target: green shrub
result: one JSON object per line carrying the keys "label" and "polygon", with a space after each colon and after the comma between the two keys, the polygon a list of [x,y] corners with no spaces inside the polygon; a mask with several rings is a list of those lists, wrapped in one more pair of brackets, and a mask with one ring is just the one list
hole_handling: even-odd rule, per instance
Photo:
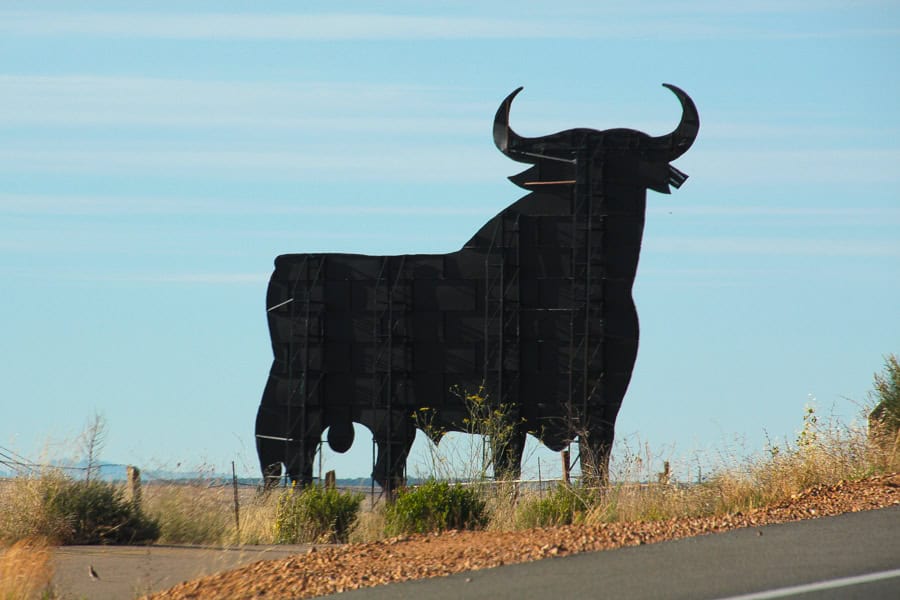
{"label": "green shrub", "polygon": [[157,522],[147,517],[134,505],[126,500],[121,489],[111,483],[99,481],[77,481],[69,479],[57,480],[57,485],[47,486],[44,490],[42,501],[44,518],[52,529],[47,533],[63,544],[107,544],[152,542],[159,537],[159,526]]}
{"label": "green shrub", "polygon": [[542,498],[534,497],[521,503],[516,513],[516,527],[521,528],[548,527],[573,524],[581,521],[589,508],[595,504],[596,498],[588,491],[582,490],[571,485],[559,484]]}
{"label": "green shrub", "polygon": [[879,433],[895,436],[900,429],[900,358],[896,355],[892,354],[885,357],[885,364],[883,372],[874,376],[874,389],[870,396],[875,400],[876,404],[870,415],[870,423],[883,430]]}
{"label": "green shrub", "polygon": [[488,519],[485,502],[477,489],[456,484],[451,486],[449,483],[430,480],[420,486],[402,490],[394,502],[385,507],[385,530],[388,535],[411,533],[422,533],[452,529],[479,529],[485,526]]}
{"label": "green shrub", "polygon": [[347,492],[343,493],[333,489],[326,489],[316,486],[310,486],[300,491],[293,489],[285,492],[278,498],[275,520],[275,543],[345,543],[351,530],[357,521],[361,503],[364,497],[361,493]]}

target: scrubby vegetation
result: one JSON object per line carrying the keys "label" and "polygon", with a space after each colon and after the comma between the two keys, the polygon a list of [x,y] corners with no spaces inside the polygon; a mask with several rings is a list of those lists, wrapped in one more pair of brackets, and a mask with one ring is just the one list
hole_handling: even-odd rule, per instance
{"label": "scrubby vegetation", "polygon": [[59,544],[96,544],[145,543],[155,541],[159,535],[158,523],[144,514],[138,507],[125,499],[121,488],[111,483],[87,480],[75,480],[59,472],[50,470],[37,476],[16,478],[4,488],[0,500],[0,540],[10,543],[29,538],[44,538]]}
{"label": "scrubby vegetation", "polygon": [[487,525],[488,519],[485,500],[480,490],[476,487],[465,487],[459,484],[451,484],[445,481],[429,480],[423,485],[402,490],[394,502],[386,505],[384,509],[385,523],[385,532],[389,535],[442,531],[450,529],[481,529]]}
{"label": "scrubby vegetation", "polygon": [[[363,494],[316,487],[261,492],[246,488],[241,491],[239,532],[235,520],[233,490],[220,482],[200,481],[189,484],[145,485],[141,506],[125,499],[120,485],[85,478],[77,480],[53,469],[0,482],[0,542],[7,544],[42,538],[52,543],[143,543],[153,541],[196,544],[285,543],[367,541],[393,535],[460,529],[507,530],[584,523],[660,520],[681,517],[733,514],[788,500],[810,487],[900,470],[900,362],[894,354],[886,357],[884,372],[875,375],[873,390],[861,424],[849,425],[820,414],[813,404],[802,414],[802,428],[793,440],[768,441],[763,452],[750,458],[730,458],[698,480],[679,482],[673,476],[655,477],[648,466],[659,462],[648,449],[640,456],[625,446],[618,448],[609,486],[589,487],[583,482],[553,484],[545,490],[509,481],[491,481],[492,457],[482,450],[480,441],[473,444],[473,456],[484,461],[471,466],[473,482],[453,485],[440,476],[448,463],[433,447],[434,478],[419,486],[401,490],[393,503],[380,502],[373,508],[362,509]],[[501,439],[510,426],[503,407],[493,406],[480,392],[466,395],[472,414],[468,422],[474,432]]]}
{"label": "scrubby vegetation", "polygon": [[568,525],[582,521],[587,511],[599,501],[600,496],[599,491],[563,483],[558,483],[546,494],[531,494],[521,501],[515,513],[515,524],[517,528],[529,528]]}
{"label": "scrubby vegetation", "polygon": [[873,439],[877,444],[897,452],[900,441],[900,360],[896,355],[892,354],[885,357],[885,368],[881,374],[875,373],[874,388],[869,396],[875,405],[869,416],[869,424]]}
{"label": "scrubby vegetation", "polygon": [[146,486],[144,494],[144,504],[148,513],[160,524],[160,542],[170,544],[221,544],[235,542],[233,507],[229,488],[213,488],[202,480],[183,485],[169,484]]}
{"label": "scrubby vegetation", "polygon": [[274,525],[276,543],[340,543],[347,542],[351,530],[357,522],[363,494],[351,492],[342,492],[335,489],[312,486],[302,490],[292,489],[281,494],[278,500]]}

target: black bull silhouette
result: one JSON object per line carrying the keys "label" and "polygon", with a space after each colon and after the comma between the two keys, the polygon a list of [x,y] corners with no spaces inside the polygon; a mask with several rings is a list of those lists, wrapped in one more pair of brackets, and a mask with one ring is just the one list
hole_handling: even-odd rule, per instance
{"label": "black bull silhouette", "polygon": [[416,432],[413,413],[424,406],[432,410],[434,430],[465,431],[466,407],[457,390],[484,389],[489,401],[510,407],[514,432],[503,448],[493,447],[495,475],[518,475],[526,432],[532,432],[550,449],[559,450],[578,438],[584,475],[606,478],[616,418],[630,380],[638,348],[639,327],[632,291],[641,245],[648,188],[666,194],[688,177],[669,164],[690,148],[700,128],[695,103],[679,88],[666,84],[683,106],[680,124],[669,134],[656,138],[632,129],[595,130],[580,128],[536,138],[521,137],[509,127],[509,110],[521,87],[508,96],[497,111],[493,127],[494,143],[508,158],[533,165],[510,180],[531,192],[492,218],[459,251],[441,255],[288,254],[277,257],[267,293],[268,320],[275,357],[256,420],[257,449],[263,473],[270,485],[280,479],[283,464],[290,479],[305,485],[312,481],[313,459],[326,427],[330,447],[343,453],[353,444],[353,422],[367,425],[379,450],[372,477],[388,492],[404,482],[405,463]]}

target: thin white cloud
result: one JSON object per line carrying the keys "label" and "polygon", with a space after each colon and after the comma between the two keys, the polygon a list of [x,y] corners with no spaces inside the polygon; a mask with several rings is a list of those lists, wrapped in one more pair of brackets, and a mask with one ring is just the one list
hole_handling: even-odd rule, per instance
{"label": "thin white cloud", "polygon": [[343,204],[339,206],[324,204],[310,204],[299,201],[236,202],[232,200],[209,198],[199,199],[193,198],[158,197],[5,194],[0,192],[0,214],[31,216],[64,215],[102,215],[107,217],[115,215],[279,215],[334,216],[366,218],[373,216],[476,216],[485,214],[484,206],[476,207],[419,204],[415,205],[363,205]]}
{"label": "thin white cloud", "polygon": [[693,150],[691,155],[678,166],[692,175],[702,176],[705,181],[729,182],[734,185],[760,184],[778,182],[829,184],[850,183],[883,184],[900,182],[900,149],[846,148],[817,148],[778,149],[747,151],[737,150],[713,151],[700,148]]}
{"label": "thin white cloud", "polygon": [[15,12],[0,13],[0,33],[48,36],[78,35],[120,37],[134,36],[173,39],[292,40],[465,39],[582,37],[592,35],[596,28],[583,22],[562,20],[550,22],[509,18],[449,17],[346,13],[317,14],[199,13],[71,13]]}
{"label": "thin white cloud", "polygon": [[82,273],[66,273],[58,275],[61,279],[72,281],[107,283],[135,283],[168,284],[230,285],[257,285],[268,281],[270,274],[266,273],[128,273],[94,273],[84,272]]}
{"label": "thin white cloud", "polygon": [[269,273],[167,273],[163,274],[155,274],[112,276],[105,278],[107,280],[155,283],[194,284],[239,285],[254,285],[267,282],[269,278]]}
{"label": "thin white cloud", "polygon": [[775,238],[760,236],[762,237],[694,238],[670,237],[656,237],[645,241],[643,246],[657,252],[676,253],[698,253],[708,255],[729,254],[752,255],[785,255],[842,257],[900,257],[900,240],[817,239]]}
{"label": "thin white cloud", "polygon": [[[274,129],[329,133],[358,133],[427,134],[473,132],[484,128],[490,109],[461,100],[459,90],[415,85],[330,82],[283,83],[228,81],[192,81],[172,78],[95,76],[89,75],[50,76],[0,75],[0,124],[72,127],[120,125],[143,126]],[[360,114],[360,105],[365,106],[365,114]]]}
{"label": "thin white cloud", "polygon": [[37,216],[52,215],[107,215],[196,214],[218,208],[211,203],[205,203],[190,199],[178,198],[111,196],[51,195],[0,193],[0,214]]}
{"label": "thin white cloud", "polygon": [[[283,180],[352,181],[436,181],[461,183],[497,181],[511,173],[507,161],[487,143],[455,144],[451,142],[394,140],[393,143],[376,144],[371,142],[345,146],[306,141],[299,148],[243,147],[226,149],[199,144],[188,147],[178,144],[124,143],[64,144],[46,145],[23,142],[0,147],[0,172],[91,173],[164,173],[172,175],[214,174],[223,179],[253,179],[262,177]],[[855,148],[740,151],[710,151],[699,148],[678,163],[679,168],[707,184],[726,182],[731,185],[787,183],[838,184],[895,184],[900,182],[900,150]]]}
{"label": "thin white cloud", "polygon": [[[691,39],[700,38],[735,39],[747,37],[864,36],[897,36],[899,31],[890,27],[855,27],[848,25],[838,29],[824,29],[816,20],[800,21],[798,27],[786,32],[748,25],[734,24],[734,11],[679,12],[660,4],[653,10],[574,10],[575,17],[559,18],[559,11],[519,11],[528,16],[427,16],[369,13],[268,14],[248,13],[129,13],[0,11],[0,34],[20,36],[93,36],[120,38],[147,38],[189,40],[276,40],[303,41],[404,40],[605,38],[610,39]],[[798,7],[794,10],[773,10],[760,13],[775,16],[792,12],[815,14],[811,8]]]}
{"label": "thin white cloud", "polygon": [[883,225],[893,223],[900,224],[900,208],[854,206],[845,208],[820,207],[771,206],[744,204],[730,200],[724,200],[721,206],[707,205],[677,205],[669,207],[649,206],[647,212],[651,215],[673,214],[694,216],[729,217],[796,218],[806,220],[821,220],[838,221],[842,223],[867,223]]}
{"label": "thin white cloud", "polygon": [[87,148],[48,146],[7,147],[0,149],[0,172],[20,171],[65,173],[147,173],[177,175],[215,174],[219,178],[301,180],[313,178],[317,181],[445,181],[462,182],[495,181],[504,174],[502,156],[495,156],[488,146],[478,147],[456,144],[429,146],[414,144],[385,146],[317,147],[313,144],[306,145],[302,151],[288,150],[224,150],[213,148],[180,149],[129,144],[122,147],[103,147]]}

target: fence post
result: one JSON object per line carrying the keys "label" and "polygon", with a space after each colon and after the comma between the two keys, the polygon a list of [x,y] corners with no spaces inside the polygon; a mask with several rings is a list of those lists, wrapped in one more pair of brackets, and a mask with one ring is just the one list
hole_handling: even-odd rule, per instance
{"label": "fence post", "polygon": [[238,484],[236,476],[235,465],[234,461],[232,461],[233,487],[235,520],[236,528],[236,533],[237,543],[240,544],[240,533],[239,510],[239,505]]}
{"label": "fence post", "polygon": [[139,508],[141,503],[141,494],[142,496],[141,486],[140,469],[134,466],[128,465],[126,469],[127,484],[126,489],[126,499],[135,506]]}
{"label": "fence post", "polygon": [[657,479],[659,484],[668,485],[671,483],[671,476],[670,465],[669,461],[664,461],[664,466],[662,472],[657,474]]}
{"label": "fence post", "polygon": [[561,451],[562,468],[563,480],[567,485],[570,484],[570,453],[568,449]]}
{"label": "fence post", "polygon": [[334,470],[330,470],[326,472],[324,481],[325,485],[325,489],[336,489],[336,474]]}
{"label": "fence post", "polygon": [[538,457],[537,460],[538,479],[539,487],[539,497],[543,500],[543,486],[541,468],[540,457]]}

